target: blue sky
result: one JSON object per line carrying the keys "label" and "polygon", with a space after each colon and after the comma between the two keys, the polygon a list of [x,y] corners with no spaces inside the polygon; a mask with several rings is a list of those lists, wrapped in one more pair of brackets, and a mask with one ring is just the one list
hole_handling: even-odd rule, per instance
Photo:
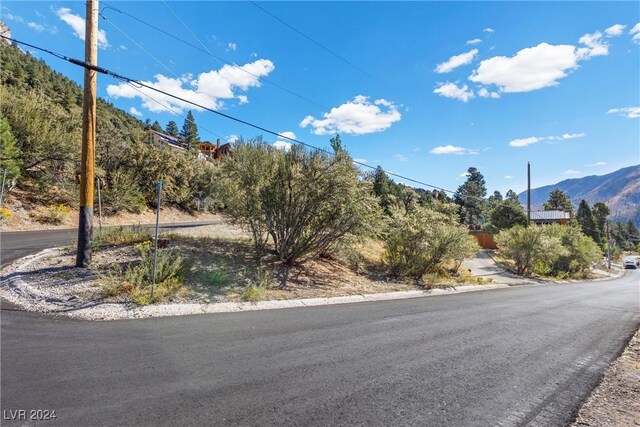
{"label": "blue sky", "polygon": [[[111,8],[103,11],[108,20],[100,19],[99,64],[118,73],[149,82],[168,91],[281,133],[288,132],[311,144],[328,148],[329,140],[337,131],[354,158],[453,191],[465,180],[463,174],[469,166],[476,166],[486,177],[488,190],[526,189],[526,161],[531,162],[533,187],[582,176],[607,173],[640,162],[640,3],[636,2],[530,2],[348,2],[263,2],[259,5],[337,55],[332,54],[248,2],[136,2],[110,1],[110,5],[153,24],[233,64],[226,66],[215,58],[141,24]],[[74,57],[83,58],[83,2],[2,2],[2,17],[15,37]],[[173,119],[181,126],[188,109],[193,109],[203,139],[256,136],[260,132],[149,92],[160,104],[102,74],[98,79],[99,94],[121,108],[163,124]],[[51,57],[39,55],[56,70],[81,83],[83,70]],[[299,95],[293,96],[264,79]],[[275,142],[277,138],[265,135],[266,141]]]}

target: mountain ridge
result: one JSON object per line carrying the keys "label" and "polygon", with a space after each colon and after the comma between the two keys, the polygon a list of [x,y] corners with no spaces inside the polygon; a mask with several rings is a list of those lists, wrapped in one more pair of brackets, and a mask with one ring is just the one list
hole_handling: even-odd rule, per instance
{"label": "mountain ridge", "polygon": [[[580,178],[566,179],[555,184],[539,187],[531,190],[531,199],[532,209],[543,209],[543,203],[548,200],[549,195],[553,190],[558,189],[567,193],[575,209],[583,198],[591,205],[597,202],[605,202],[611,210],[611,219],[630,219],[636,224],[640,223],[640,164],[622,168],[616,171],[603,175],[592,175]],[[519,194],[519,199],[522,204],[526,204],[527,195],[525,191]]]}

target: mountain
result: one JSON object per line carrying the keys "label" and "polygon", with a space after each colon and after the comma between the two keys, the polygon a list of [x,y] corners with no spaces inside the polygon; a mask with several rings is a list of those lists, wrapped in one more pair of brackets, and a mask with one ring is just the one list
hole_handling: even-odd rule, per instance
{"label": "mountain", "polygon": [[[542,209],[544,202],[548,200],[549,195],[553,190],[558,189],[566,193],[570,198],[572,203],[576,208],[582,199],[586,200],[591,206],[597,202],[604,202],[609,206],[612,218],[630,219],[636,224],[640,224],[640,165],[626,167],[605,175],[594,175],[581,178],[565,180],[553,185],[548,185],[531,190],[531,199],[532,209]],[[526,191],[519,194],[520,203],[526,204],[527,196]]]}

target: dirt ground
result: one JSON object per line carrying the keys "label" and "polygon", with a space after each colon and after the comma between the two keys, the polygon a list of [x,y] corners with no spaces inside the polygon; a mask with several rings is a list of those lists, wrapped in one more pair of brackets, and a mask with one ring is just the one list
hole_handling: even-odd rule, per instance
{"label": "dirt ground", "polygon": [[623,353],[607,370],[602,381],[594,390],[580,410],[577,418],[571,426],[625,427],[640,426],[640,329],[636,333]]}
{"label": "dirt ground", "polygon": [[[0,230],[7,231],[40,230],[63,228],[73,228],[78,226],[78,210],[71,209],[67,218],[57,225],[51,224],[43,220],[49,207],[27,205],[14,198],[10,198],[3,203],[3,207],[8,209],[13,216],[10,222],[0,225]],[[103,217],[103,226],[116,225],[133,225],[154,223],[156,219],[155,210],[147,209],[140,214],[136,214],[123,212],[116,215]],[[204,221],[215,220],[221,217],[217,214],[202,212],[192,214],[175,208],[161,208],[160,218],[162,223]],[[94,226],[98,227],[98,207],[97,204],[94,208]]]}

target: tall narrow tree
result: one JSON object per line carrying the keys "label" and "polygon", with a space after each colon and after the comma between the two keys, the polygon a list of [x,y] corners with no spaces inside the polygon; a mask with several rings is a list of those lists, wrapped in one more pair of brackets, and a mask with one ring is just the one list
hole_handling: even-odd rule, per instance
{"label": "tall narrow tree", "polygon": [[175,137],[179,136],[179,132],[180,132],[176,122],[172,120],[167,123],[165,131],[167,134]]}
{"label": "tall narrow tree", "polygon": [[580,203],[576,215],[576,219],[580,226],[583,233],[588,236],[592,238],[595,242],[600,243],[601,239],[595,223],[591,209],[588,203],[583,199]]}
{"label": "tall narrow tree", "polygon": [[487,192],[485,180],[482,174],[474,167],[470,167],[467,172],[467,181],[459,187],[454,195],[454,202],[460,207],[460,217],[462,222],[466,224],[478,224],[480,216],[483,210],[484,202],[484,198]]}
{"label": "tall narrow tree", "polygon": [[200,140],[198,133],[198,129],[193,115],[191,109],[189,111],[183,125],[180,135],[183,139],[183,143],[195,151],[199,150],[199,146]]}

